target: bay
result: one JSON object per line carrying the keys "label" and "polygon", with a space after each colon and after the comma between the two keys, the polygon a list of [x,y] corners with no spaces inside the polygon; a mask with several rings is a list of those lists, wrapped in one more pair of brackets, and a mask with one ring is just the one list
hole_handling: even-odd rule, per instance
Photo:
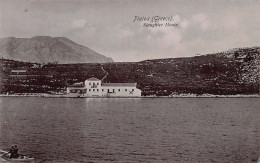
{"label": "bay", "polygon": [[156,162],[219,162],[223,163],[228,162],[256,162],[259,156],[260,151],[259,124],[259,98],[50,98],[28,97],[0,97],[0,148],[8,150],[12,144],[17,144],[19,148],[20,152],[34,157],[37,162]]}

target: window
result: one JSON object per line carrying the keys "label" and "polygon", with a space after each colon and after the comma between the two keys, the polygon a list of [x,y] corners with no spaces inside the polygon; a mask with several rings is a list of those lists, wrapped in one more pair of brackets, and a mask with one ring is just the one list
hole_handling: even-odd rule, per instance
{"label": "window", "polygon": [[131,90],[134,91],[134,89]]}
{"label": "window", "polygon": [[93,93],[95,90],[96,89],[93,89]]}
{"label": "window", "polygon": [[99,85],[99,83],[96,84]]}
{"label": "window", "polygon": [[102,89],[102,92],[104,92],[104,89]]}
{"label": "window", "polygon": [[89,89],[89,92],[91,92],[91,89]]}
{"label": "window", "polygon": [[118,92],[120,92],[120,89],[118,89]]}
{"label": "window", "polygon": [[127,89],[124,90],[127,91]]}
{"label": "window", "polygon": [[97,93],[99,90],[100,89],[97,89]]}
{"label": "window", "polygon": [[91,83],[88,84],[91,85]]}

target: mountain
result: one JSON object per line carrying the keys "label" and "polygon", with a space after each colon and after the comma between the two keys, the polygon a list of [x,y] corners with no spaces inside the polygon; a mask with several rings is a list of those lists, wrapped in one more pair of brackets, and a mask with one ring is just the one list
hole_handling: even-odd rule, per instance
{"label": "mountain", "polygon": [[[168,96],[182,94],[195,94],[199,95],[203,94],[226,95],[244,94],[249,95],[256,94],[260,94],[260,47],[250,47],[246,48],[240,48],[218,53],[209,54],[184,58],[171,58],[148,60],[136,62],[119,63],[121,62],[91,64],[87,63],[81,64],[45,64],[29,63],[3,59],[0,59],[0,93],[17,93],[40,92],[57,91],[64,90],[66,86],[74,83],[81,82],[91,77],[95,77],[99,79],[103,79],[102,82],[113,83],[132,82],[136,82],[138,88],[142,90],[142,95],[146,96]],[[12,70],[26,70],[27,74],[23,76],[12,75]]]}
{"label": "mountain", "polygon": [[100,63],[113,62],[112,59],[104,56],[87,47],[78,44],[64,37],[54,37],[54,38],[47,36],[37,36],[30,38],[19,38],[11,37],[0,39],[0,57],[2,58],[10,59],[27,62],[47,63],[52,62],[57,62],[61,64],[70,63]]}

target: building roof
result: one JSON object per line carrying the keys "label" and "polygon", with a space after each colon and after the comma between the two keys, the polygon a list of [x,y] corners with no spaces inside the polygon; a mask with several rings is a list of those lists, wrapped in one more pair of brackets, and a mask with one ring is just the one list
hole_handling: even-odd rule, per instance
{"label": "building roof", "polygon": [[92,77],[86,80],[90,81],[100,81],[100,80],[94,77]]}
{"label": "building roof", "polygon": [[68,86],[71,87],[84,87],[84,83],[75,83],[71,85]]}
{"label": "building roof", "polygon": [[123,86],[132,87],[136,87],[136,83],[102,83],[102,86]]}

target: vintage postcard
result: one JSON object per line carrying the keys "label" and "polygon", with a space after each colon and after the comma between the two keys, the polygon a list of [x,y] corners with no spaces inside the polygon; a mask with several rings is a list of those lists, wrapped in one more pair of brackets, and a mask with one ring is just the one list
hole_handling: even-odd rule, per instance
{"label": "vintage postcard", "polygon": [[68,162],[72,163],[87,162],[127,162],[220,163],[259,163],[260,149],[260,125],[259,121],[260,85],[260,0],[83,0],[0,0],[0,162],[30,162],[41,163]]}

